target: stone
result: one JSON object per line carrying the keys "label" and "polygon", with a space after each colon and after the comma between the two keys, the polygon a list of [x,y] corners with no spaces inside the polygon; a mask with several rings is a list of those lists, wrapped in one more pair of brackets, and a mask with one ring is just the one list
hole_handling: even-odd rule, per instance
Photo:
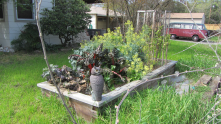
{"label": "stone", "polygon": [[170,82],[177,83],[183,82],[186,78],[186,76],[184,75],[179,75],[178,77],[174,76],[175,77],[170,77]]}
{"label": "stone", "polygon": [[162,86],[163,85],[166,85],[167,81],[168,80],[165,80],[161,81]]}

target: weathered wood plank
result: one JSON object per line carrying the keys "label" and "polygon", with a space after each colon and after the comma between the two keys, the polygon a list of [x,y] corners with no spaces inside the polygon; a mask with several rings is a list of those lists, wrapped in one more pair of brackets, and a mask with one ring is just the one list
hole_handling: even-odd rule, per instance
{"label": "weathered wood plank", "polygon": [[96,108],[92,106],[78,101],[70,98],[69,101],[70,104],[72,108],[76,111],[77,115],[85,119],[85,120],[89,122],[93,121],[94,118],[97,118],[97,108]]}
{"label": "weathered wood plank", "polygon": [[218,89],[218,86],[220,79],[217,75],[216,78],[215,76],[209,85],[211,89],[211,94],[214,95],[215,94],[217,89]]}
{"label": "weathered wood plank", "polygon": [[196,83],[195,86],[201,86],[206,85],[211,81],[212,77],[212,76],[207,75],[203,75]]}

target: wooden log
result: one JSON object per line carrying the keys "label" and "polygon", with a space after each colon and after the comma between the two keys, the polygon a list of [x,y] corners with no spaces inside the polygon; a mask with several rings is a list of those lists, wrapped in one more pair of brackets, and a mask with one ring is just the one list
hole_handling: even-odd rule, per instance
{"label": "wooden log", "polygon": [[210,86],[211,90],[211,95],[214,95],[217,91],[220,80],[221,79],[217,76],[215,77],[214,77],[212,81],[209,86]]}
{"label": "wooden log", "polygon": [[207,75],[203,75],[196,83],[195,86],[205,86],[211,81],[212,77],[212,76]]}
{"label": "wooden log", "polygon": [[209,86],[211,90],[207,92],[204,93],[204,98],[208,99],[209,101],[213,96],[215,94],[216,94],[218,87],[218,86],[220,79],[219,77],[214,77],[209,85]]}

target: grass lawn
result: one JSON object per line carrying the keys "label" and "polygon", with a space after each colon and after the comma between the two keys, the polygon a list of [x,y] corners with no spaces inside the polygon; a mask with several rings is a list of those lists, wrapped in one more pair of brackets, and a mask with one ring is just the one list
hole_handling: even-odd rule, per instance
{"label": "grass lawn", "polygon": [[[43,58],[43,54],[29,54],[17,53],[13,54],[9,53],[1,53],[0,58],[1,58],[0,63],[0,78],[0,122],[1,124],[10,123],[53,123],[63,123],[70,122],[65,109],[59,101],[54,98],[49,99],[41,96],[41,90],[36,86],[36,84],[45,80],[41,76],[43,71],[42,69],[46,66],[45,62]],[[70,66],[67,57],[73,52],[69,52],[55,53],[48,55],[49,63],[53,63],[60,66],[65,65]]]}
{"label": "grass lawn", "polygon": [[[43,69],[46,65],[43,57],[43,53],[39,54],[11,53],[0,53],[0,123],[4,124],[9,123],[34,123],[38,124],[45,123],[72,123],[69,119],[68,114],[62,104],[54,97],[49,98],[42,96],[41,91],[36,84],[45,80],[41,76]],[[149,89],[139,93],[135,98],[128,97],[123,104],[121,109],[119,118],[121,122],[134,124],[139,122],[140,98],[142,102],[141,119],[141,123],[194,123],[205,114],[212,104],[201,102],[201,98],[200,94],[191,94],[181,97],[175,94],[173,89],[169,87],[165,87],[163,91]],[[207,45],[197,45],[181,53],[177,54],[176,53],[189,47],[195,43],[171,41],[168,54],[168,59],[173,60],[179,60],[182,62],[191,66],[196,65],[203,66],[206,62],[208,66],[213,66],[217,62],[212,60],[206,61],[200,56],[194,58],[195,53],[205,54],[209,56],[214,56],[214,54]],[[71,66],[68,61],[67,56],[72,54],[72,50],[67,52],[51,53],[48,54],[49,63],[58,65],[60,67],[63,65]],[[101,123],[99,124],[114,122],[115,116],[115,111],[114,106],[110,106],[110,108],[105,109],[103,115],[94,123]],[[78,124],[85,123],[82,119],[78,119]],[[184,71],[185,67],[179,66],[179,68]],[[198,58],[200,61],[196,62]],[[201,65],[198,63],[205,63]],[[110,113],[112,118],[110,120]]]}
{"label": "grass lawn", "polygon": [[[208,44],[198,44],[194,46],[194,44],[197,44],[195,43],[183,42],[175,41],[171,41],[171,44],[169,45],[168,58],[170,60],[177,60],[178,62],[176,66],[176,69],[181,72],[191,69],[189,67],[194,67],[193,68],[192,70],[199,69],[214,67],[218,60],[215,53],[212,51],[211,47],[216,50],[216,46],[212,44],[210,48]],[[205,73],[214,76],[213,73],[220,75],[220,69],[214,69],[212,70],[208,70],[203,73],[201,72],[188,73],[187,76],[192,79],[197,80]],[[218,45],[217,49],[217,53],[220,57],[221,55],[221,45]],[[191,46],[193,46],[194,47],[188,48]],[[183,65],[188,65],[188,67]]]}
{"label": "grass lawn", "polygon": [[221,37],[215,36],[211,38],[210,37],[209,41],[220,42],[221,41],[220,37],[221,39]]}

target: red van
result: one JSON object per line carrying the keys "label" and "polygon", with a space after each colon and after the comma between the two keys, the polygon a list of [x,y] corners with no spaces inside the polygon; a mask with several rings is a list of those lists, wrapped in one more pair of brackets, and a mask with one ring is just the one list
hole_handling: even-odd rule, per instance
{"label": "red van", "polygon": [[208,36],[208,31],[205,26],[204,24],[199,24],[195,25],[194,23],[181,23],[177,22],[175,23],[170,23],[169,26],[169,34],[171,34],[171,37],[169,38],[174,39],[179,37],[183,37],[192,38],[193,41],[199,41],[199,39],[204,39],[204,36],[199,32],[199,28],[200,29],[202,33],[206,36]]}

